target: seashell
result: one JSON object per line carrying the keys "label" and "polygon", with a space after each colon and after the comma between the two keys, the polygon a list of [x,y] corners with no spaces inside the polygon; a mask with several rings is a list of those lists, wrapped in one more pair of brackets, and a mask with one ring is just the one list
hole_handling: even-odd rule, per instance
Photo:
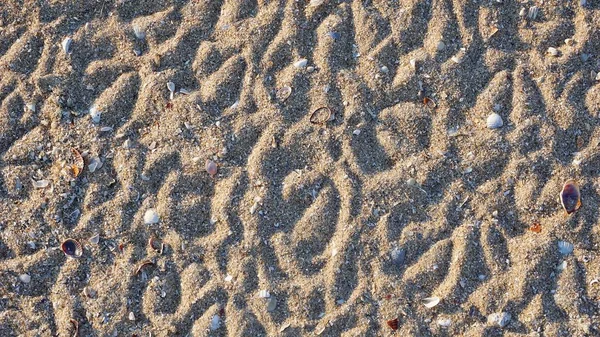
{"label": "seashell", "polygon": [[42,180],[35,181],[37,180],[32,180],[32,185],[33,183],[34,188],[43,188],[47,187],[50,183],[50,181],[45,179],[42,179]]}
{"label": "seashell", "polygon": [[92,173],[101,168],[103,164],[101,160],[99,158],[95,157],[91,159],[89,165],[88,163],[88,168],[91,173]]}
{"label": "seashell", "polygon": [[91,237],[88,241],[92,244],[97,245],[99,242],[100,237],[99,234],[95,234],[95,235]]}
{"label": "seashell", "polygon": [[580,193],[579,188],[575,180],[569,179],[564,183],[563,188],[560,194],[560,199],[561,203],[567,214],[571,214],[580,208],[581,204]]}
{"label": "seashell", "polygon": [[70,323],[73,324],[74,330],[72,334],[73,337],[79,336],[79,325],[78,321],[74,319],[69,319]]}
{"label": "seashell", "polygon": [[307,59],[304,58],[297,61],[292,65],[297,68],[303,68],[307,66]]}
{"label": "seashell", "polygon": [[447,318],[440,318],[442,319],[438,319],[437,324],[442,327],[444,328],[448,328],[451,324],[452,323],[451,319]]}
{"label": "seashell", "polygon": [[258,297],[261,298],[269,298],[270,296],[270,294],[268,290],[261,290],[260,292],[259,290]]}
{"label": "seashell", "polygon": [[144,260],[146,261],[141,262],[137,269],[136,268],[135,275],[138,275],[142,270],[142,269],[146,267],[155,265],[155,263],[149,260]]}
{"label": "seashell", "polygon": [[212,177],[213,177],[217,174],[218,168],[217,164],[213,161],[211,160],[207,160],[205,164],[205,168],[208,174]]}
{"label": "seashell", "polygon": [[168,83],[167,81],[167,87],[170,92],[174,92],[175,90],[175,84],[173,82],[169,81]]}
{"label": "seashell", "polygon": [[558,49],[557,49],[553,47],[549,47],[547,50],[548,54],[552,55],[553,56],[559,56],[559,52]]}
{"label": "seashell", "polygon": [[396,318],[386,321],[386,323],[392,330],[396,331],[398,328],[398,318]]}
{"label": "seashell", "polygon": [[281,101],[283,102],[284,101],[290,96],[292,92],[292,88],[291,87],[286,85],[279,89],[276,93],[276,98]]}
{"label": "seashell", "polygon": [[519,16],[522,17],[526,16],[527,12],[527,9],[523,7],[522,7],[519,13]]}
{"label": "seashell", "polygon": [[488,314],[487,321],[488,323],[494,325],[499,326],[497,327],[503,328],[509,323],[511,319],[511,315],[509,313],[505,312],[499,312],[497,313],[493,313],[489,315]]}
{"label": "seashell", "polygon": [[404,249],[397,247],[395,247],[390,253],[392,261],[398,266],[402,266],[405,260],[405,258],[406,254]]}
{"label": "seashell", "polygon": [[496,113],[493,113],[489,115],[486,121],[486,124],[488,128],[493,129],[497,129],[503,126],[503,121],[500,115]]}
{"label": "seashell", "polygon": [[164,243],[159,243],[154,237],[150,237],[148,243],[148,244],[152,249],[156,251],[161,255],[163,253],[165,245]]}
{"label": "seashell", "polygon": [[101,127],[100,130],[100,132],[109,132],[113,130],[113,127],[107,126],[103,127]]}
{"label": "seashell", "polygon": [[36,107],[35,103],[28,103],[27,102],[26,107],[29,111],[34,112],[36,111]]}
{"label": "seashell", "polygon": [[100,122],[101,116],[101,111],[98,110],[96,106],[94,106],[89,109],[89,113],[92,120],[92,122],[96,124]]}
{"label": "seashell", "polygon": [[81,244],[76,240],[72,239],[67,239],[61,243],[61,249],[66,256],[74,258],[78,258],[82,256],[83,253],[83,249]]}
{"label": "seashell", "polygon": [[144,215],[144,223],[148,225],[151,224],[155,224],[159,222],[159,216],[157,212],[153,209],[151,208],[147,210]]}
{"label": "seashell", "polygon": [[135,321],[136,318],[134,313],[133,312],[129,312],[128,319],[131,321]]}
{"label": "seashell", "polygon": [[219,329],[219,328],[221,325],[221,320],[219,315],[214,315],[211,320],[210,326],[210,330],[214,331],[215,330]]}
{"label": "seashell", "polygon": [[327,107],[321,107],[314,110],[309,119],[311,123],[316,124],[325,124],[330,120],[332,115],[331,110]]}
{"label": "seashell", "polygon": [[26,274],[22,274],[20,275],[19,276],[19,280],[24,283],[28,283],[32,280],[31,279],[30,275]]}
{"label": "seashell", "polygon": [[70,48],[72,43],[72,39],[70,37],[66,37],[62,42],[61,44],[63,51],[67,54],[71,53],[70,52]]}
{"label": "seashell", "polygon": [[558,246],[559,252],[563,255],[569,255],[573,252],[574,248],[573,244],[570,243],[565,241],[560,241],[558,242]]}
{"label": "seashell", "polygon": [[138,26],[134,26],[133,29],[134,34],[136,38],[141,40],[145,39],[146,35],[144,30],[140,27]]}
{"label": "seashell", "polygon": [[427,107],[431,109],[435,108],[437,107],[437,103],[432,99],[428,97],[425,97],[423,100],[423,104]]}
{"label": "seashell", "polygon": [[556,270],[557,272],[561,272],[566,269],[567,265],[567,261],[563,261],[558,265],[556,266]]}
{"label": "seashell", "polygon": [[95,298],[97,294],[97,291],[92,288],[88,287],[85,287],[83,291],[84,295],[89,298]]}
{"label": "seashell", "polygon": [[539,12],[539,8],[537,6],[533,6],[529,8],[527,17],[532,20],[535,20],[537,17]]}
{"label": "seashell", "polygon": [[428,308],[432,308],[438,305],[440,301],[440,298],[435,296],[433,297],[424,298],[422,301],[423,305]]}
{"label": "seashell", "polygon": [[321,5],[326,1],[324,0],[312,0],[310,1],[308,6],[311,7],[317,7]]}
{"label": "seashell", "polygon": [[228,275],[223,279],[227,282],[231,282],[233,280],[233,276],[229,275]]}
{"label": "seashell", "polygon": [[333,39],[334,40],[338,40],[341,36],[341,34],[337,32],[333,31],[331,31],[327,33],[327,36]]}

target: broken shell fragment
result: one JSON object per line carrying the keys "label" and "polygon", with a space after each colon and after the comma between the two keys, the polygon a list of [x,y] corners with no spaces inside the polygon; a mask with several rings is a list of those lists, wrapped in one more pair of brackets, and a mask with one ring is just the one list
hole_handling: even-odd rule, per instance
{"label": "broken shell fragment", "polygon": [[61,247],[61,249],[66,256],[74,258],[78,258],[82,256],[83,252],[83,250],[82,246],[77,240],[71,239],[69,238],[62,242]]}
{"label": "broken shell fragment", "polygon": [[214,161],[210,160],[207,160],[205,166],[205,168],[208,174],[212,177],[214,177],[217,173],[218,169],[217,165]]}
{"label": "broken shell fragment", "polygon": [[386,321],[386,323],[392,330],[396,331],[398,328],[398,318],[396,318]]}
{"label": "broken shell fragment", "polygon": [[152,249],[156,251],[161,255],[162,255],[165,245],[164,243],[159,243],[154,237],[150,237],[148,243],[148,244],[150,247]]}
{"label": "broken shell fragment", "polygon": [[425,97],[423,100],[423,104],[427,107],[431,109],[435,108],[437,107],[437,103],[432,99],[428,97]]}
{"label": "broken shell fragment", "polygon": [[511,318],[511,314],[506,312],[496,312],[498,313],[493,313],[489,315],[488,314],[487,320],[489,324],[497,326],[501,328],[503,328],[510,322]]}
{"label": "broken shell fragment", "polygon": [[142,270],[142,269],[146,267],[155,265],[155,263],[149,260],[146,260],[141,263],[140,264],[136,270],[135,275],[138,275]]}
{"label": "broken shell fragment", "polygon": [[423,305],[428,308],[432,308],[438,305],[440,301],[440,298],[435,296],[433,297],[424,298],[422,301]]}
{"label": "broken shell fragment", "polygon": [[291,94],[292,93],[292,89],[291,87],[286,85],[287,86],[284,86],[277,91],[276,96],[277,99],[282,102],[286,100]]}
{"label": "broken shell fragment", "polygon": [[569,179],[564,183],[563,188],[560,194],[560,199],[561,203],[567,214],[571,214],[580,208],[581,204],[580,193],[579,188],[575,180]]}
{"label": "broken shell fragment", "polygon": [[71,53],[70,52],[70,47],[72,43],[72,39],[70,37],[66,37],[62,42],[61,44],[63,51],[67,54]]}
{"label": "broken shell fragment", "polygon": [[298,68],[302,68],[306,67],[308,60],[304,58],[302,58],[294,63],[294,67]]}
{"label": "broken shell fragment", "polygon": [[45,179],[42,179],[42,180],[35,181],[37,180],[32,180],[32,183],[35,188],[43,188],[47,187],[50,183],[50,181]]}
{"label": "broken shell fragment", "polygon": [[331,109],[327,107],[321,107],[314,110],[309,119],[311,123],[316,124],[320,124],[324,125],[325,124],[330,120],[331,120],[332,112],[331,114]]}

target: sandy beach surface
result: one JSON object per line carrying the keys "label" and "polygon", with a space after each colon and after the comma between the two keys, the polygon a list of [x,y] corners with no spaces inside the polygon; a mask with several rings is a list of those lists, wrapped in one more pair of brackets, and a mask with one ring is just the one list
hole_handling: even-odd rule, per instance
{"label": "sandy beach surface", "polygon": [[[495,336],[600,336],[600,0],[405,0],[3,0],[0,4],[0,336]],[[568,216],[558,195],[569,178],[580,188],[581,207]]]}

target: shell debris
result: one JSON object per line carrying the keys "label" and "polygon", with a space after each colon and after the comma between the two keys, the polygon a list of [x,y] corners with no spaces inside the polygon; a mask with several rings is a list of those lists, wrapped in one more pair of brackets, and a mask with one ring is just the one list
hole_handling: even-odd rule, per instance
{"label": "shell debris", "polygon": [[564,184],[561,192],[559,197],[562,205],[567,214],[569,215],[573,213],[581,207],[581,200],[579,187],[577,183],[574,179],[568,179]]}
{"label": "shell debris", "polygon": [[428,308],[432,308],[438,305],[440,301],[440,298],[436,296],[432,297],[424,298],[422,301],[423,305]]}
{"label": "shell debris", "polygon": [[499,114],[495,113],[492,113],[487,117],[486,124],[488,128],[493,129],[497,129],[502,127],[504,123],[503,122],[502,118]]}
{"label": "shell debris", "polygon": [[144,215],[144,223],[148,225],[153,224],[155,224],[159,222],[159,216],[155,209],[149,208],[151,209],[146,210],[145,214]]}
{"label": "shell debris", "polygon": [[72,39],[69,37],[65,37],[67,38],[64,38],[61,44],[62,48],[65,53],[66,54],[70,54],[70,50],[72,42]]}

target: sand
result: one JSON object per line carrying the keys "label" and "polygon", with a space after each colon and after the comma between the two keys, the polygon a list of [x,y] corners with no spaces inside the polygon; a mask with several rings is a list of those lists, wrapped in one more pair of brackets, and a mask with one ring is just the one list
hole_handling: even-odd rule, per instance
{"label": "sand", "polygon": [[[599,226],[600,122],[600,1],[473,1],[413,0],[409,1],[327,0],[312,8],[306,0],[167,0],[3,1],[0,5],[0,336],[73,336],[76,324],[82,336],[599,336],[600,286]],[[573,177],[581,187],[582,207],[568,217],[557,198],[564,182]],[[84,245],[81,258],[66,257],[59,247],[69,237]],[[499,129],[487,129],[486,118],[495,111],[504,121]],[[212,177],[206,170],[206,161],[215,162],[219,170]],[[560,254],[558,244],[574,245],[572,254]],[[424,298],[439,297],[439,305],[427,309]],[[397,318],[397,331],[387,324]],[[537,223],[542,232],[529,229]],[[174,84],[172,98],[167,83]]]}

